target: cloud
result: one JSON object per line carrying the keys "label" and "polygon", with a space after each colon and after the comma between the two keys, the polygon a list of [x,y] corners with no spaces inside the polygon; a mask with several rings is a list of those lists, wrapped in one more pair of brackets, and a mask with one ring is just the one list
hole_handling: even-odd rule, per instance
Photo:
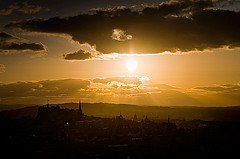
{"label": "cloud", "polygon": [[192,97],[197,99],[206,105],[221,106],[235,106],[240,104],[239,100],[240,98],[240,85],[238,84],[219,84],[221,85],[209,86],[202,86],[196,87],[193,89],[192,89],[191,93],[190,93]]}
{"label": "cloud", "polygon": [[0,73],[4,73],[5,71],[5,65],[1,64],[0,65]]}
{"label": "cloud", "polygon": [[91,53],[84,51],[80,49],[79,51],[71,53],[65,54],[63,54],[63,58],[66,60],[84,60],[92,58],[93,56]]}
{"label": "cloud", "polygon": [[145,105],[182,105],[186,104],[189,105],[200,105],[197,101],[177,88],[169,85],[163,84],[153,84],[155,85],[144,84],[144,81],[140,81],[143,79],[151,79],[144,77],[145,78],[139,77],[109,77],[107,78],[97,78],[90,80],[92,81],[91,85],[91,89],[95,94],[95,98],[103,99],[108,102],[114,102],[127,103]]}
{"label": "cloud", "polygon": [[[212,7],[214,6],[214,2],[211,0],[182,0],[178,1],[168,1],[160,3],[158,6],[148,6],[145,8],[144,8],[142,12],[147,15],[155,15],[162,16],[173,15],[177,15],[192,12],[204,9],[205,8]],[[219,1],[215,1],[215,3],[217,2]]]}
{"label": "cloud", "polygon": [[31,97],[38,97],[59,96],[57,97],[75,95],[77,94],[79,90],[86,90],[90,86],[90,82],[88,80],[74,79],[64,79],[62,80],[49,80],[33,82],[21,82],[11,83],[3,84],[5,83],[0,83],[0,98],[16,97],[20,98],[20,97],[24,98]]}
{"label": "cloud", "polygon": [[13,14],[11,13],[15,10],[21,12],[25,14],[31,14],[36,13],[44,9],[46,10],[50,10],[47,8],[45,8],[38,5],[33,5],[29,4],[26,2],[16,2],[12,4],[6,9],[1,9],[0,11],[0,15],[8,15]]}
{"label": "cloud", "polygon": [[196,87],[193,89],[200,90],[209,92],[213,92],[227,94],[240,94],[240,85],[238,84],[221,84],[223,85],[213,86],[202,86]]}
{"label": "cloud", "polygon": [[112,37],[113,40],[122,41],[131,40],[132,39],[132,35],[126,35],[125,31],[124,31],[120,29],[114,29],[111,37]]}
{"label": "cloud", "polygon": [[21,39],[19,38],[4,32],[0,32],[0,39],[1,43],[8,42],[18,42],[16,41],[20,42],[24,39]]}
{"label": "cloud", "polygon": [[[0,83],[0,103],[16,104],[17,103],[45,104],[48,98],[52,103],[67,102],[77,101],[80,97],[84,102],[96,102],[119,103],[124,103],[146,105],[167,105],[176,104],[191,103],[195,100],[190,100],[191,98],[187,95],[179,91],[169,89],[162,90],[162,91],[156,88],[152,89],[145,87],[135,78],[120,78],[112,77],[106,78],[108,82],[95,80],[97,83],[93,82],[94,79],[88,80],[76,79],[48,80],[32,82]],[[175,96],[177,100],[173,100]],[[154,98],[154,101],[151,99]]]}
{"label": "cloud", "polygon": [[139,86],[143,83],[142,82],[139,77],[110,77],[108,78],[97,78],[93,79],[94,84],[95,83],[109,84],[113,84],[115,83],[113,82],[118,82],[114,84],[120,83],[124,84],[125,85],[130,85]]}
{"label": "cloud", "polygon": [[62,55],[63,59],[68,60],[76,60],[80,61],[91,60],[109,60],[117,58],[119,56],[115,53],[116,54],[103,54],[97,51],[95,47],[96,46],[92,46],[86,43],[84,44],[80,44],[80,49],[78,51],[67,53]]}
{"label": "cloud", "polygon": [[[145,105],[172,106],[217,106],[238,105],[240,97],[240,84],[224,84],[212,87],[210,86],[200,87],[196,87],[192,90],[183,90],[170,85],[162,84],[146,84],[140,80],[140,77],[109,77],[107,78],[96,78],[87,80],[79,79],[71,79],[49,80],[26,82],[4,83],[0,83],[0,103],[5,104],[27,103],[36,104],[44,104],[48,98],[52,103],[69,102],[76,101],[80,98],[85,102],[96,102],[119,103],[123,103]],[[201,93],[207,91],[211,93]]]}
{"label": "cloud", "polygon": [[141,77],[111,77],[107,78],[98,79],[98,78],[92,79],[93,83],[91,83],[91,89],[94,90],[95,96],[96,98],[105,99],[103,102],[126,103],[145,105],[156,105],[160,106],[165,105],[200,105],[200,103],[189,95],[183,92],[179,89],[175,87],[169,85],[163,84],[158,84],[150,85],[140,81]]}
{"label": "cloud", "polygon": [[148,86],[146,87],[152,88],[156,88],[162,90],[172,90],[179,89],[179,88],[172,86],[164,84],[149,84],[145,86]]}
{"label": "cloud", "polygon": [[28,50],[33,51],[45,51],[46,49],[46,47],[41,43],[26,43],[27,40],[19,38],[4,32],[0,32],[0,52],[15,51],[24,51]]}
{"label": "cloud", "polygon": [[[120,7],[104,10],[98,10],[94,13],[90,14],[81,14],[77,16],[68,17],[64,18],[56,17],[48,19],[36,19],[24,20],[16,22],[12,22],[4,27],[7,28],[31,32],[41,32],[54,34],[59,33],[69,34],[76,41],[80,43],[87,43],[92,46],[96,46],[96,50],[104,54],[115,53],[131,53],[146,54],[161,53],[166,51],[173,52],[181,52],[200,51],[208,49],[221,48],[234,48],[240,46],[240,38],[237,33],[240,33],[240,13],[238,12],[214,7],[222,1],[200,0],[184,0],[182,1],[173,1],[163,2],[157,6],[150,7],[148,6],[139,11],[134,11],[129,8],[124,7]],[[228,1],[229,3],[233,1]]]}

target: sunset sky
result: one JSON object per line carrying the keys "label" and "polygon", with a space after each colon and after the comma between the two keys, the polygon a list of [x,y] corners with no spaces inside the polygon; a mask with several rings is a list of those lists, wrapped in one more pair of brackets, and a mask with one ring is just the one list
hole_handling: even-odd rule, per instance
{"label": "sunset sky", "polygon": [[41,0],[0,0],[0,104],[46,104],[47,100],[52,103],[77,102],[80,97],[83,102],[125,103],[129,104],[163,106],[233,106],[240,105],[240,0],[181,0],[177,1],[149,0]]}

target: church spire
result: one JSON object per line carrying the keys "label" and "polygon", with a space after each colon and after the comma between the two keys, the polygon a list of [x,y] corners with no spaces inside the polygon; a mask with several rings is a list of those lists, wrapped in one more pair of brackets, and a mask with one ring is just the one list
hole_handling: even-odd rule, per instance
{"label": "church spire", "polygon": [[149,120],[146,114],[145,121],[145,122],[149,122]]}
{"label": "church spire", "polygon": [[81,104],[81,100],[79,98],[79,107],[78,111],[80,115],[83,115],[82,110]]}
{"label": "church spire", "polygon": [[168,126],[170,123],[170,116],[168,114]]}
{"label": "church spire", "polygon": [[138,120],[137,117],[136,112],[133,119],[133,121],[137,121]]}

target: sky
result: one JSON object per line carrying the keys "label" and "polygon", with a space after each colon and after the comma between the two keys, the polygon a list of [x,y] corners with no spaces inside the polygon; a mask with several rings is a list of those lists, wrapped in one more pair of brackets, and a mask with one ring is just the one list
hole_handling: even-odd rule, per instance
{"label": "sky", "polygon": [[40,0],[0,0],[0,104],[44,104],[48,101],[54,103],[77,102],[80,97],[83,102],[96,102],[162,106],[236,106],[240,104],[240,0],[120,0],[81,0]]}

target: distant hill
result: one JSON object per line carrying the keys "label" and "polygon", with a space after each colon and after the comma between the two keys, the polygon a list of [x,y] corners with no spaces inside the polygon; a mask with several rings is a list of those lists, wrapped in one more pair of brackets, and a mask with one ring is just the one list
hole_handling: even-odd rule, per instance
{"label": "distant hill", "polygon": [[[185,106],[179,107],[171,107],[145,106],[141,106],[125,104],[116,104],[96,103],[92,104],[88,103],[84,103],[82,106],[83,111],[86,115],[90,115],[102,117],[113,117],[118,115],[121,113],[124,117],[128,119],[132,119],[135,113],[136,113],[139,119],[143,119],[147,115],[149,119],[156,120],[167,120],[168,114],[171,119],[177,119],[192,120],[196,119],[212,121],[240,121],[240,106],[230,107],[183,107]],[[60,108],[65,108],[78,109],[78,104],[74,103],[67,103],[65,104],[60,104]]]}
{"label": "distant hill", "polygon": [[37,115],[38,110],[38,106],[28,106],[30,107],[21,108],[14,110],[7,110],[0,112],[0,119],[18,119],[24,117],[31,118],[35,118]]}
{"label": "distant hill", "polygon": [[[141,106],[125,104],[120,104],[98,103],[83,103],[82,106],[83,113],[89,116],[106,117],[115,117],[121,113],[124,117],[128,119],[132,119],[135,113],[136,113],[139,120],[143,119],[147,115],[150,120],[161,120],[166,121],[169,115],[172,120],[175,119],[192,120],[197,119],[211,121],[240,121],[240,106],[232,107],[168,107],[146,106]],[[38,106],[29,106],[31,107],[26,107],[14,110],[7,110],[0,112],[0,119],[5,119],[9,118],[12,119],[24,117],[28,117],[35,118],[38,110]],[[62,108],[74,109],[78,109],[78,103],[66,103],[64,104],[57,104]]]}
{"label": "distant hill", "polygon": [[27,107],[33,106],[33,105],[19,104],[7,105],[9,104],[0,104],[0,112],[3,111],[9,110],[13,110]]}

